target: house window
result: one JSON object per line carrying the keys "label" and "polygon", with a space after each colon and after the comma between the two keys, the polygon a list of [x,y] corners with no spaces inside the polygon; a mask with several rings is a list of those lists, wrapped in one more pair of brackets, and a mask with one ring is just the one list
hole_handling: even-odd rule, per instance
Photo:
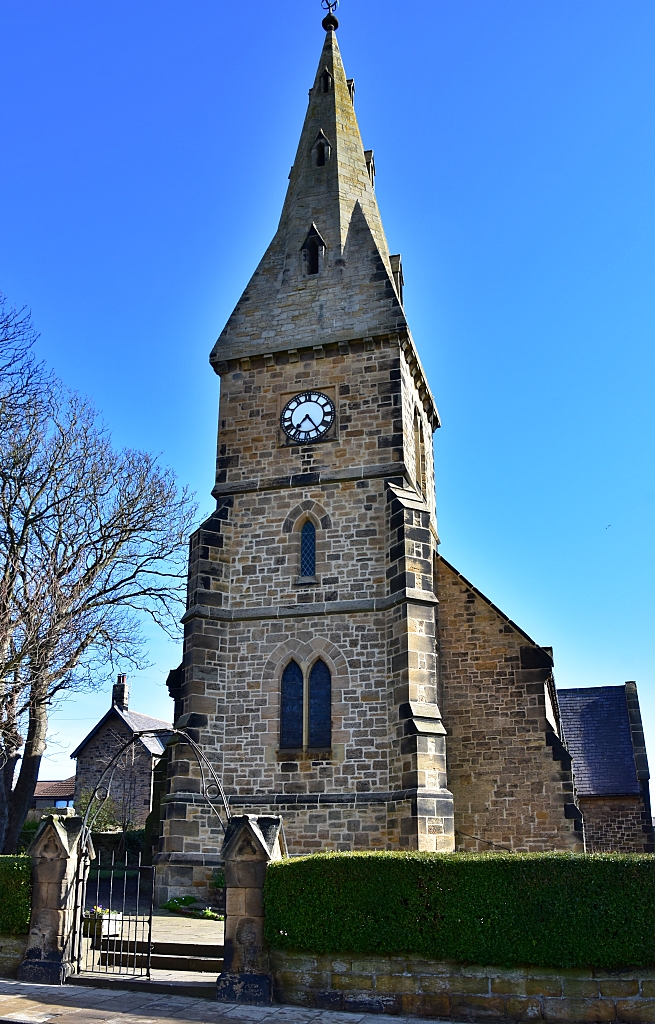
{"label": "house window", "polygon": [[295,661],[289,662],[282,673],[280,712],[280,751],[325,750],[331,747],[331,673],[326,663],[319,659],[313,665],[309,671],[304,672]]}
{"label": "house window", "polygon": [[316,531],[312,521],[308,521],[302,526],[301,534],[300,577],[314,577],[316,574]]}

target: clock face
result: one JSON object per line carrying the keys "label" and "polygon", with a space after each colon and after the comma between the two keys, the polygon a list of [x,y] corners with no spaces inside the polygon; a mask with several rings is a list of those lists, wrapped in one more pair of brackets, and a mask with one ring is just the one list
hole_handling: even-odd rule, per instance
{"label": "clock face", "polygon": [[288,402],[281,413],[281,426],[288,438],[297,443],[306,443],[316,441],[325,435],[335,421],[335,408],[331,399],[321,392],[313,391],[308,391],[297,395]]}

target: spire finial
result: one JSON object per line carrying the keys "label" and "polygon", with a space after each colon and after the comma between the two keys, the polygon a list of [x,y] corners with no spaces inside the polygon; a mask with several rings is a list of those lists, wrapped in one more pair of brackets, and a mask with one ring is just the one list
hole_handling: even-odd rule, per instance
{"label": "spire finial", "polygon": [[339,23],[337,19],[334,15],[334,12],[337,8],[339,4],[339,0],[321,0],[323,9],[327,10],[328,12],[327,16],[323,19],[322,24],[324,31],[335,30],[339,27]]}

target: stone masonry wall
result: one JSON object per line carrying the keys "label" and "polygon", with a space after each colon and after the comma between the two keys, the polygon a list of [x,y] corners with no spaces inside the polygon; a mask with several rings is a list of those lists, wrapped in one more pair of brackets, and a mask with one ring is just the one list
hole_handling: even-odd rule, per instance
{"label": "stone masonry wall", "polygon": [[644,828],[644,806],[640,797],[579,797],[579,805],[583,813],[584,823],[585,847],[587,853],[602,852],[644,853],[648,838]]}
{"label": "stone masonry wall", "polygon": [[[447,848],[452,828],[444,818],[445,755],[442,726],[436,738],[412,735],[412,701],[430,702],[431,727],[436,728],[436,641],[432,565],[436,544],[435,506],[415,491],[405,463],[414,464],[414,415],[418,410],[430,449],[431,427],[421,400],[407,400],[403,394],[415,387],[410,358],[397,337],[358,341],[327,353],[301,352],[296,358],[244,359],[237,370],[222,377],[215,513],[191,540],[182,711],[207,716],[196,736],[221,775],[232,804],[253,813],[282,810],[289,850],[376,848]],[[325,661],[332,675],[332,748],[323,756],[309,750],[292,760],[279,750],[280,676],[292,656],[306,672],[317,657]],[[207,815],[195,761],[181,745],[171,763],[161,847],[166,857],[219,855],[221,834]],[[334,436],[325,443],[294,447],[279,436],[279,414],[288,396],[310,386],[332,394],[338,411]],[[316,578],[299,582],[300,529],[308,518],[316,526]],[[418,786],[431,789],[420,807],[407,791]],[[432,461],[426,458],[426,473],[432,481]]]}
{"label": "stone masonry wall", "polygon": [[[124,807],[138,829],[143,827],[151,808],[152,790],[152,756],[139,741],[125,751],[114,774],[111,794],[120,815]],[[79,799],[83,792],[93,791],[112,758],[132,736],[131,730],[115,715],[95,735],[84,748],[77,759],[75,794],[75,806],[79,808]]]}
{"label": "stone masonry wall", "polygon": [[484,851],[491,844],[516,850],[535,851],[554,849],[583,850],[582,836],[574,798],[570,759],[555,735],[557,723],[547,719],[547,691],[554,697],[554,687],[548,687],[552,669],[529,667],[536,664],[553,665],[547,651],[540,648],[443,559],[438,559],[437,584],[439,602],[440,672],[443,720],[448,732],[447,747],[448,783],[454,796],[457,849]]}
{"label": "stone masonry wall", "polygon": [[0,935],[0,978],[15,978],[17,970],[24,957],[27,946],[27,936],[10,936]]}
{"label": "stone masonry wall", "polygon": [[624,1022],[628,1024],[651,1024],[655,1019],[655,970],[604,971],[600,970],[561,970],[525,967],[508,969],[465,965],[407,957],[323,956],[272,951],[271,961],[276,1001],[302,1007],[362,1013],[411,1014],[457,1020],[497,1020],[573,1022]]}

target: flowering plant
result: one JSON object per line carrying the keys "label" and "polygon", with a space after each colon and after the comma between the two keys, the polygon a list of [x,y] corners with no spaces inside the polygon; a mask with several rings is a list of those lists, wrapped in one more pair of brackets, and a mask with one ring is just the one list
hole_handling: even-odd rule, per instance
{"label": "flowering plant", "polygon": [[94,905],[91,911],[85,911],[85,917],[90,917],[101,918],[105,916],[115,916],[119,917],[122,916],[119,911],[103,908],[102,905]]}

